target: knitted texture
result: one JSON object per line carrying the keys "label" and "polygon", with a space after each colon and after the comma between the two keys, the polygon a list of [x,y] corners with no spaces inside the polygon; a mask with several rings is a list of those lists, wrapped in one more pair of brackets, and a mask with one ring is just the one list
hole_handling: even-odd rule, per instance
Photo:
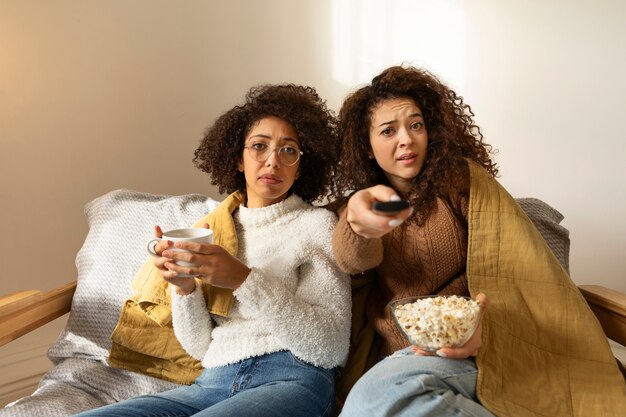
{"label": "knitted texture", "polygon": [[325,368],[333,368],[342,364],[347,356],[349,343],[351,296],[349,277],[337,268],[332,254],[331,237],[336,221],[335,215],[330,211],[304,203],[298,196],[293,195],[284,201],[262,208],[240,207],[234,216],[239,245],[238,258],[252,269],[245,281],[234,293],[235,303],[228,317],[213,316],[214,326],[204,324],[208,315],[202,293],[198,291],[186,296],[173,294],[173,323],[176,336],[188,353],[198,355],[203,349],[205,353],[202,362],[205,367],[215,367],[238,362],[244,359],[273,352],[288,350],[303,361]]}
{"label": "knitted texture", "polygon": [[385,255],[382,262],[377,268],[380,291],[371,291],[368,303],[373,306],[370,312],[370,317],[378,333],[383,335],[381,354],[389,354],[408,345],[406,338],[400,333],[392,318],[390,310],[386,306],[392,300],[419,294],[455,294],[468,295],[467,280],[464,272],[466,260],[467,232],[463,222],[457,219],[447,205],[438,199],[437,205],[422,227],[412,223],[405,223],[382,238],[385,249]]}
{"label": "knitted texture", "polygon": [[[333,249],[339,265],[348,272],[355,274],[372,268],[376,269],[378,279],[368,298],[368,318],[373,324],[378,334],[382,336],[380,354],[387,355],[410,344],[397,328],[387,306],[391,300],[420,295],[443,294],[469,295],[465,270],[467,246],[467,224],[465,218],[459,219],[443,201],[439,200],[436,207],[422,227],[412,223],[404,223],[380,239],[365,239],[355,234],[347,222],[345,211],[341,214],[333,238]],[[559,225],[563,218],[560,213],[543,201],[533,198],[525,198],[516,200],[529,217],[566,271],[568,270],[569,239],[567,229]],[[466,217],[467,201],[459,201],[460,212]]]}

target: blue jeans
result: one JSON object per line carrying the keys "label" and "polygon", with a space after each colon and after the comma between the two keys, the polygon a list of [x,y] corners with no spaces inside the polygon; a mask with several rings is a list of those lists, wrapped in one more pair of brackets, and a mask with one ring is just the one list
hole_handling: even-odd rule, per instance
{"label": "blue jeans", "polygon": [[331,415],[334,403],[335,385],[335,371],[317,367],[300,360],[287,351],[283,351],[247,359],[235,364],[221,367],[205,369],[192,385],[178,388],[158,394],[138,397],[82,413],[77,416],[143,416],[147,417],[218,416],[250,416],[254,417],[269,416],[305,416],[326,417]]}
{"label": "blue jeans", "polygon": [[435,356],[415,356],[410,347],[394,353],[377,364],[359,379],[348,395],[340,417],[356,417],[369,416],[373,417],[392,416],[396,417],[411,416],[471,416],[475,417],[494,416],[478,403],[475,392],[477,376],[477,369],[473,359],[464,360],[443,358]]}

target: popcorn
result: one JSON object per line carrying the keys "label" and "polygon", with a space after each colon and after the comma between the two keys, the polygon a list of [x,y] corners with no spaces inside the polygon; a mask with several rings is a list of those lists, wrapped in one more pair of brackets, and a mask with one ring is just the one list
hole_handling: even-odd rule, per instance
{"label": "popcorn", "polygon": [[481,311],[479,303],[468,298],[453,295],[453,296],[440,296],[419,298],[413,302],[403,303],[401,299],[392,310],[399,326],[404,332],[411,343],[425,350],[435,351],[443,347],[454,347],[463,345],[476,328]]}

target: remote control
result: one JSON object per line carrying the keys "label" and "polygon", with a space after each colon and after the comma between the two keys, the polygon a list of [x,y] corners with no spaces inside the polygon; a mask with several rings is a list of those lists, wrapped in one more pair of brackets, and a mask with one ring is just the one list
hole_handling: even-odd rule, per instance
{"label": "remote control", "polygon": [[379,212],[379,213],[388,215],[397,213],[409,207],[409,203],[406,201],[389,201],[385,202],[375,201],[372,206],[373,211]]}

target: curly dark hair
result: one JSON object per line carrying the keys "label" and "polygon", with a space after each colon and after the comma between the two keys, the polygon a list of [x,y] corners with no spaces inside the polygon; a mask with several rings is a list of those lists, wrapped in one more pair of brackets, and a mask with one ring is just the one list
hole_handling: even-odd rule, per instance
{"label": "curly dark hair", "polygon": [[296,131],[303,154],[300,160],[299,175],[289,192],[297,194],[305,201],[310,203],[329,194],[333,188],[331,179],[337,159],[337,121],[334,113],[326,107],[326,101],[321,99],[314,88],[291,84],[265,85],[250,88],[245,97],[245,103],[235,107],[222,114],[206,132],[201,144],[195,151],[194,165],[210,175],[212,184],[218,186],[220,193],[231,193],[237,190],[245,190],[246,184],[244,174],[237,170],[237,163],[241,161],[245,138],[254,124],[265,117],[275,116],[288,122]]}
{"label": "curly dark hair", "polygon": [[345,99],[339,114],[339,135],[341,143],[336,185],[336,197],[340,198],[352,192],[378,184],[390,185],[382,169],[374,159],[370,159],[371,151],[369,132],[374,107],[387,99],[410,98],[422,110],[428,134],[427,156],[421,171],[412,181],[412,190],[407,197],[415,209],[415,221],[422,223],[433,208],[437,197],[449,200],[452,195],[459,195],[468,185],[468,172],[465,158],[475,161],[482,166],[494,177],[498,175],[496,164],[491,159],[492,147],[484,142],[480,128],[474,123],[472,110],[454,91],[446,86],[435,76],[425,70],[406,66],[394,66],[385,70],[373,79],[370,85],[360,88]]}

